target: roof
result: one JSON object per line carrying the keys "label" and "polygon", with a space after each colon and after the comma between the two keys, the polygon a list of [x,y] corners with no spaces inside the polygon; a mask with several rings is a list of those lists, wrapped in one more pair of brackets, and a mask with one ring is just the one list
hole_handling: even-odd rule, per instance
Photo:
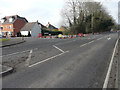
{"label": "roof", "polygon": [[[14,15],[10,16],[6,16],[1,19],[2,20],[6,20],[2,23],[3,25],[8,24],[12,24],[18,19],[23,19],[27,22],[28,22],[26,18],[18,16],[19,15]],[[13,19],[12,22],[9,22],[10,17],[11,18]]]}
{"label": "roof", "polygon": [[36,23],[38,22],[29,22],[31,23],[27,23],[21,30],[22,31],[31,31],[33,27],[35,24]]}
{"label": "roof", "polygon": [[48,22],[48,25],[47,23],[46,27],[51,30],[54,29],[59,29],[57,28],[56,27],[52,25]]}
{"label": "roof", "polygon": [[41,27],[42,28],[48,28],[42,24],[38,22],[38,23]]}

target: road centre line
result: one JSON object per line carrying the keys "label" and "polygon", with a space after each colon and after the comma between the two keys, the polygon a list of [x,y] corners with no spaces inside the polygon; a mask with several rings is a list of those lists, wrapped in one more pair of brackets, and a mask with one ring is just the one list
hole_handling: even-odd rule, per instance
{"label": "road centre line", "polygon": [[94,42],[94,41],[95,40],[91,41],[82,45],[79,46],[82,47]]}
{"label": "road centre line", "polygon": [[[0,56],[1,57],[9,56],[14,55],[19,53],[23,53],[31,51],[29,50],[24,50],[26,51],[18,52],[14,53],[5,55]],[[35,48],[32,50],[37,50],[39,48]]]}
{"label": "road centre line", "polygon": [[65,52],[61,49],[54,45],[52,46],[54,47],[63,53]]}
{"label": "road centre line", "polygon": [[104,37],[102,37],[96,40],[100,40]]}
{"label": "road centre line", "polygon": [[32,67],[45,62],[55,58],[64,54],[70,51],[66,51],[64,52],[51,57],[41,61],[31,65],[28,67]]}
{"label": "road centre line", "polygon": [[107,73],[103,86],[103,90],[106,90],[108,88],[108,84],[109,80],[112,67],[113,61],[115,54],[116,49],[118,44],[118,42],[119,38],[116,42],[113,52],[112,56],[108,69]]}
{"label": "road centre line", "polygon": [[[82,45],[79,46],[82,47],[94,42],[95,40],[91,41]],[[97,40],[101,40],[103,38],[108,36],[103,36],[105,37],[102,37],[98,39]]]}
{"label": "road centre line", "polygon": [[[80,39],[75,39],[77,40],[71,40],[61,43],[61,42],[54,45],[66,44],[67,43],[73,42],[78,40]],[[61,38],[60,40],[62,40]],[[66,38],[66,40],[67,40],[67,39]]]}

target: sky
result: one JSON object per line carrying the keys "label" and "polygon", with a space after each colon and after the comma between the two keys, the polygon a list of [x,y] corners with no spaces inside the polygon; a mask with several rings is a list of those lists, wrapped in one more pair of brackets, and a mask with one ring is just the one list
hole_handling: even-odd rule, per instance
{"label": "sky", "polygon": [[[5,16],[18,15],[22,17],[24,17],[30,22],[36,22],[37,20],[44,25],[45,25],[49,22],[53,25],[59,28],[61,24],[62,19],[60,13],[61,15],[61,10],[64,6],[65,0],[0,0],[0,18],[4,17]],[[100,1],[109,13],[116,21],[117,23],[118,21],[118,1],[120,1],[120,0],[94,0],[96,1]]]}

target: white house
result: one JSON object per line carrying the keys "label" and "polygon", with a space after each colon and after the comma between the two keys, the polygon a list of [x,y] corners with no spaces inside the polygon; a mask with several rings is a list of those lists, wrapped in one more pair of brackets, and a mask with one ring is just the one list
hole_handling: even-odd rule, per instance
{"label": "white house", "polygon": [[41,35],[41,29],[38,23],[39,22],[32,22],[28,23],[22,28],[20,32],[22,36],[28,36],[30,33],[31,37],[38,37],[39,35],[40,33]]}

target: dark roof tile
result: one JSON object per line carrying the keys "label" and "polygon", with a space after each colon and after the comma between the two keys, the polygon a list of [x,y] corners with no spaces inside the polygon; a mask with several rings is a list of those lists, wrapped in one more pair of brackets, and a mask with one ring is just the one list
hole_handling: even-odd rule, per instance
{"label": "dark roof tile", "polygon": [[[18,16],[19,15],[13,15],[11,16],[6,16],[2,18],[2,19],[6,20],[2,23],[2,25],[9,24],[13,24],[19,17],[19,19],[23,19],[27,22],[28,22],[26,18]],[[9,22],[10,17],[11,18],[13,18],[12,22]]]}

